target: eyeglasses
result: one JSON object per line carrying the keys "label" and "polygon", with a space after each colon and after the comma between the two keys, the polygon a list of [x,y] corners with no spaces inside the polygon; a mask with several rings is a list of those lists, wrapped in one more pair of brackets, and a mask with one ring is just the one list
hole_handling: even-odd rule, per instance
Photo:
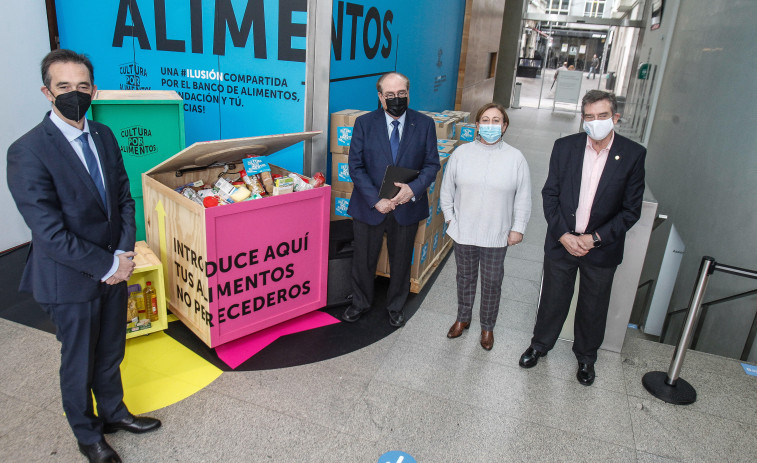
{"label": "eyeglasses", "polygon": [[613,115],[612,113],[601,113],[597,115],[591,114],[585,114],[584,113],[583,118],[585,121],[604,120],[610,119]]}
{"label": "eyeglasses", "polygon": [[404,98],[408,96],[408,92],[403,90],[399,91],[396,95],[393,92],[385,93],[383,95],[385,99],[392,99],[396,97]]}

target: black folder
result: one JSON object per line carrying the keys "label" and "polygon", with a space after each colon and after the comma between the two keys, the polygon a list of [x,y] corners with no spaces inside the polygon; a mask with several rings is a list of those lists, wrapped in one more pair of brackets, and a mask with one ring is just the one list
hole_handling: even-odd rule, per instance
{"label": "black folder", "polygon": [[388,165],[386,169],[379,194],[379,197],[385,199],[392,199],[401,189],[393,184],[396,182],[406,184],[416,179],[420,173],[420,171],[392,165]]}

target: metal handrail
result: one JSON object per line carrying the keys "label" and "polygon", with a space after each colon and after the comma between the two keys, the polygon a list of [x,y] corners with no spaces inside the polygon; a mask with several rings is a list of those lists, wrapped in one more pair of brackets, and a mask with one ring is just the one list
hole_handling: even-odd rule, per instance
{"label": "metal handrail", "polygon": [[[700,319],[700,323],[698,323],[692,342],[691,349],[696,349],[704,325],[711,306],[715,305],[715,303],[721,303],[728,302],[745,297],[757,294],[757,289],[750,291],[738,295],[726,297],[708,304],[703,304]],[[746,343],[749,343],[749,337],[748,337]],[[742,356],[741,360],[747,360]],[[757,317],[757,312],[754,316]]]}
{"label": "metal handrail", "polygon": [[[702,322],[699,325],[698,330],[701,330],[701,326],[704,325],[704,321],[708,312],[709,307],[723,303],[757,294],[757,289],[755,289],[734,295],[711,301],[702,304],[703,310],[700,318]],[[687,307],[667,313],[665,317],[659,340],[662,343],[666,334],[672,316],[681,313],[688,311],[690,307]],[[698,339],[698,333],[696,333],[693,345],[695,346]]]}
{"label": "metal handrail", "polygon": [[[674,352],[667,374],[658,371],[646,373],[642,379],[642,383],[649,393],[658,398],[669,403],[685,405],[696,401],[696,391],[691,385],[680,377],[680,373],[685,356],[692,342],[694,327],[697,323],[702,307],[702,302],[709,278],[715,271],[719,271],[748,278],[757,279],[757,271],[717,263],[714,258],[705,255],[701,261],[697,283],[694,288],[689,306],[689,312],[678,344]],[[757,319],[753,323],[749,334],[757,333]]]}

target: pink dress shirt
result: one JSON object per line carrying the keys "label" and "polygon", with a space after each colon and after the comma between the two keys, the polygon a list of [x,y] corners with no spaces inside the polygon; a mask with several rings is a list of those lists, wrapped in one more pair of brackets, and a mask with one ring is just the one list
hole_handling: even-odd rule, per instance
{"label": "pink dress shirt", "polygon": [[591,144],[591,140],[588,136],[584,155],[579,200],[578,206],[576,212],[576,219],[575,232],[580,233],[585,233],[590,217],[592,206],[600,179],[606,163],[609,152],[614,140],[614,131],[609,144],[598,153],[594,149]]}

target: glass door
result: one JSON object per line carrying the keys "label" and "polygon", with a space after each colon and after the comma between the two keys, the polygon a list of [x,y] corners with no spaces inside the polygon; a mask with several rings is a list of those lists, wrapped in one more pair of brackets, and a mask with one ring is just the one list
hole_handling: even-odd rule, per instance
{"label": "glass door", "polygon": [[[613,92],[624,101],[625,96],[640,85],[634,81],[634,74],[631,69],[635,66],[639,33],[642,23],[640,19],[645,8],[646,0],[534,0],[529,2],[523,19],[515,84],[520,84],[520,97],[518,102],[513,101],[513,105],[557,110],[576,111],[581,109],[575,102],[565,105],[564,90],[569,89],[571,95],[582,95],[592,89],[601,89]],[[567,78],[560,83],[560,71],[574,71],[563,73]]]}
{"label": "glass door", "polygon": [[607,40],[609,27],[586,25],[579,29],[563,24],[558,28],[551,22],[525,21],[520,58],[516,75],[516,82],[521,84],[520,106],[576,111],[575,105],[554,102],[560,70],[583,72],[580,85],[580,95],[591,89],[604,88],[606,73]]}

